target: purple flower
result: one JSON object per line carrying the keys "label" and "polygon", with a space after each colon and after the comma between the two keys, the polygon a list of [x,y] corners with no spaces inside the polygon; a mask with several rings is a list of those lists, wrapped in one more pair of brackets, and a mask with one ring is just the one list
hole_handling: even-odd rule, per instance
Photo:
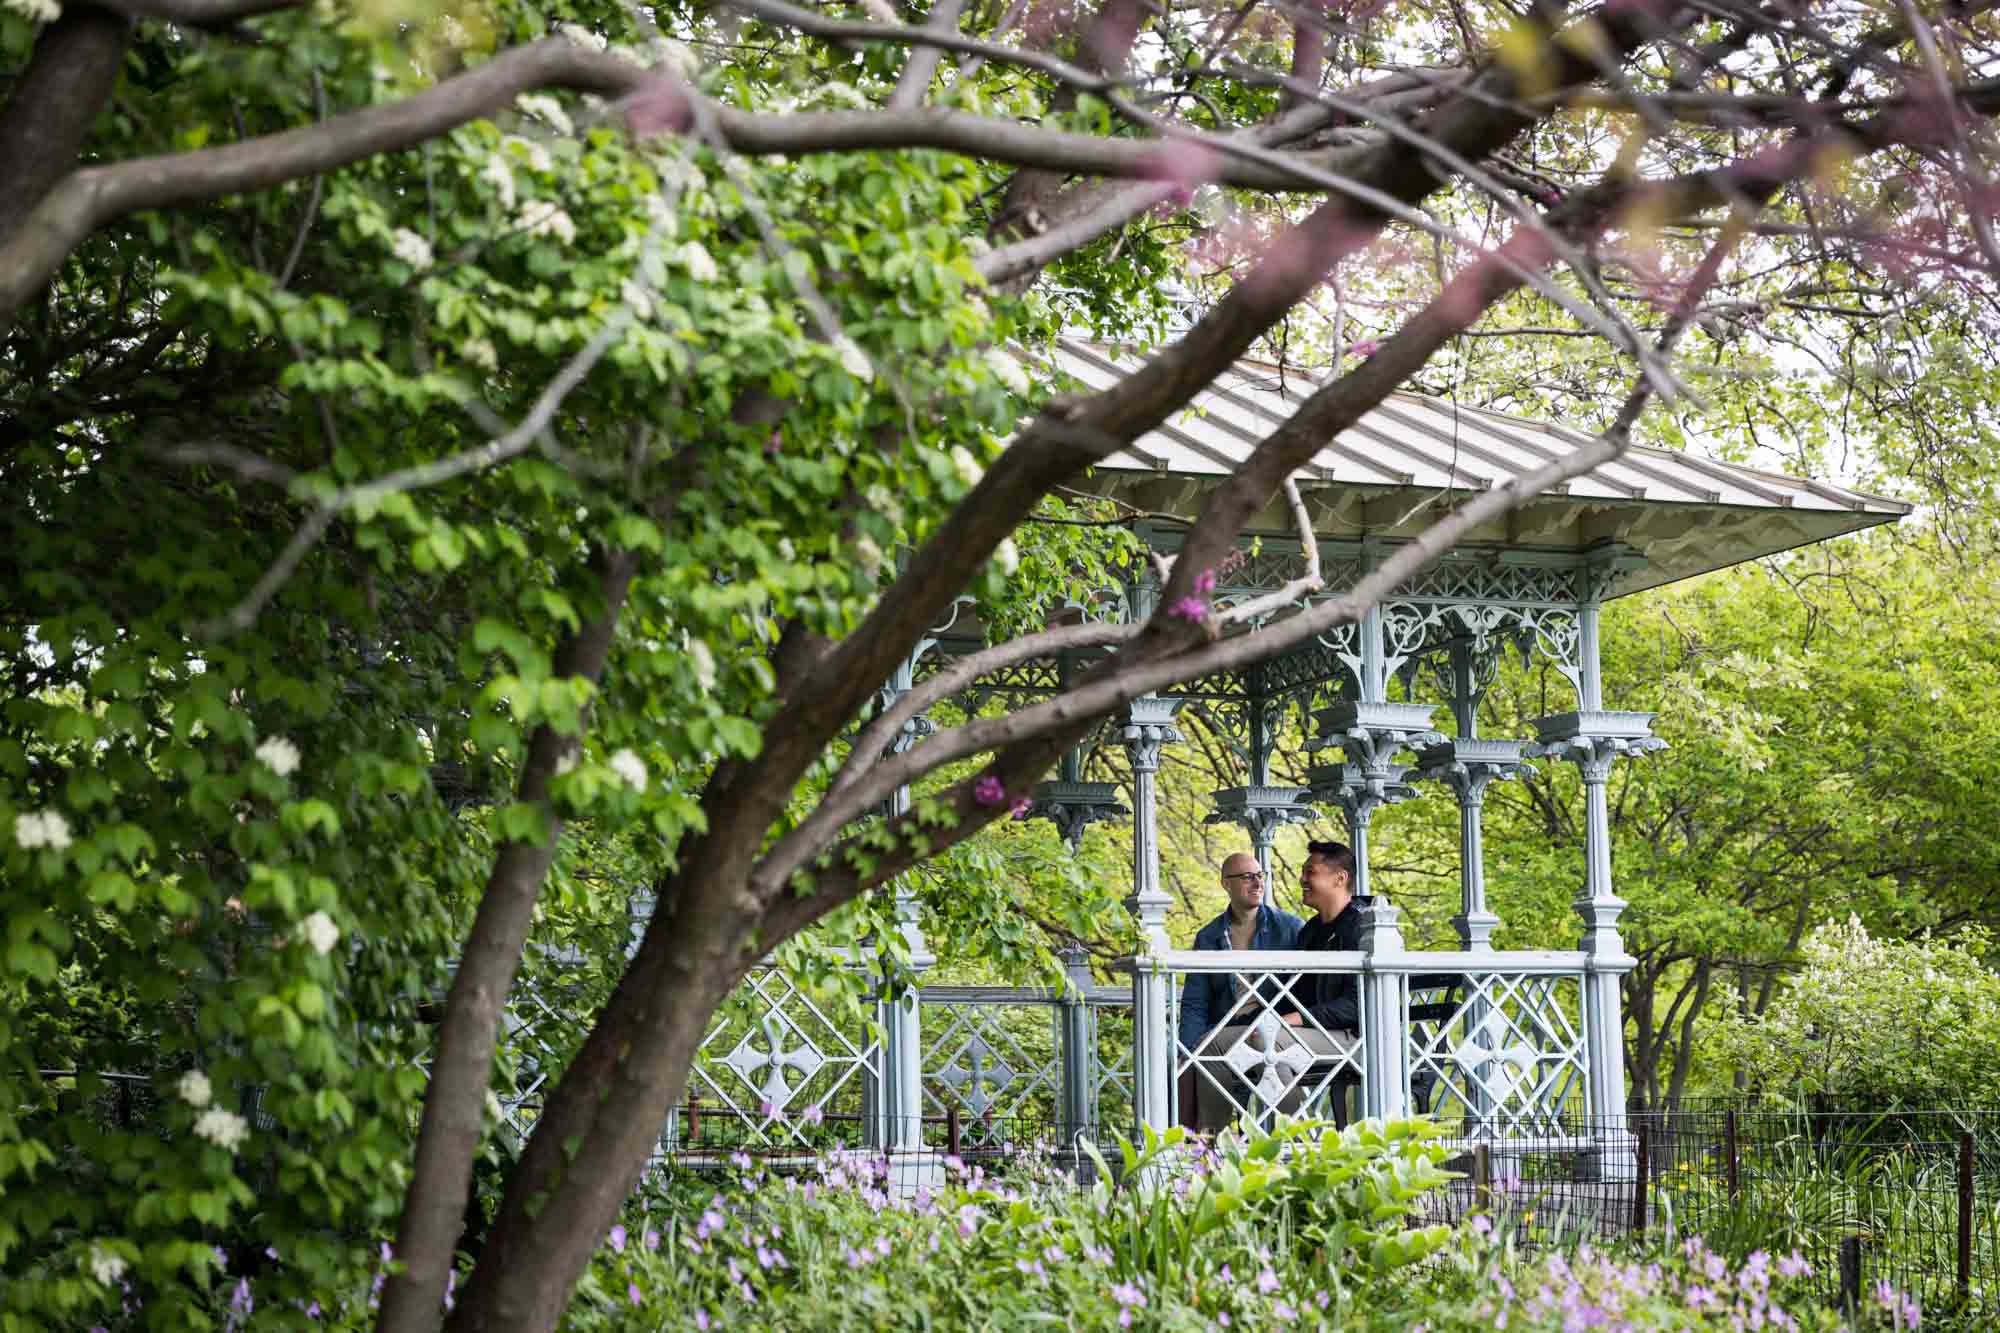
{"label": "purple flower", "polygon": [[981,806],[992,807],[1002,805],[1006,800],[1006,793],[1004,785],[998,777],[988,774],[980,778],[974,785],[973,793],[975,801]]}
{"label": "purple flower", "polygon": [[1365,359],[1373,356],[1381,348],[1378,340],[1368,339],[1351,344],[1348,350],[1354,356]]}
{"label": "purple flower", "polygon": [[1145,1294],[1138,1286],[1128,1281],[1117,1284],[1112,1290],[1113,1299],[1122,1307],[1143,1307],[1147,1304]]}
{"label": "purple flower", "polygon": [[452,1311],[455,1306],[454,1291],[455,1293],[456,1269],[448,1269],[447,1285],[443,1300],[444,1309],[448,1312]]}
{"label": "purple flower", "polygon": [[1196,577],[1193,584],[1193,593],[1205,597],[1212,595],[1217,585],[1217,572],[1213,567],[1202,570]]}
{"label": "purple flower", "polygon": [[1197,596],[1186,596],[1173,603],[1168,609],[1168,615],[1172,618],[1176,618],[1198,623],[1206,619],[1209,608],[1207,602]]}
{"label": "purple flower", "polygon": [[647,1250],[652,1251],[657,1250],[662,1239],[659,1231],[649,1228],[644,1234],[643,1242]]}
{"label": "purple flower", "polygon": [[710,1328],[710,1317],[704,1308],[698,1308],[695,1313],[694,1320],[696,1328],[704,1332]]}
{"label": "purple flower", "polygon": [[640,1290],[635,1283],[628,1283],[627,1296],[634,1308],[642,1306],[642,1298]]}
{"label": "purple flower", "polygon": [[1033,797],[1024,794],[1018,797],[1012,804],[1011,813],[1016,820],[1022,820],[1028,818],[1034,804]]}
{"label": "purple flower", "polygon": [[1259,1273],[1256,1280],[1256,1285],[1261,1293],[1270,1294],[1278,1288],[1279,1282],[1275,1273],[1270,1267],[1266,1266]]}
{"label": "purple flower", "polygon": [[822,1123],[824,1116],[823,1108],[818,1104],[813,1104],[804,1109],[800,1117],[806,1124],[817,1124]]}
{"label": "purple flower", "polygon": [[231,1296],[230,1308],[233,1312],[246,1315],[254,1311],[254,1301],[247,1278],[240,1278]]}
{"label": "purple flower", "polygon": [[607,1235],[614,1252],[620,1253],[624,1251],[627,1240],[627,1230],[622,1224],[614,1224]]}

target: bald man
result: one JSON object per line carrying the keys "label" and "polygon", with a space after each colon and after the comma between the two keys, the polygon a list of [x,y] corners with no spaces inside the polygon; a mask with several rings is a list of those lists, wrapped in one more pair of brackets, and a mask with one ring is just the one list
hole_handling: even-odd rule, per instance
{"label": "bald man", "polygon": [[[1219,878],[1229,901],[1226,910],[1197,933],[1192,947],[1197,950],[1288,950],[1294,948],[1303,920],[1266,902],[1266,884],[1255,856],[1247,852],[1236,852],[1223,860]],[[1231,974],[1190,973],[1186,979],[1181,1005],[1179,1033],[1181,1045],[1193,1052],[1212,1027],[1226,1019],[1237,1024],[1259,1011],[1256,1005],[1230,1016],[1237,999]],[[1202,1095],[1201,1128],[1210,1132],[1222,1126],[1212,1122],[1228,1104],[1197,1074],[1196,1087]]]}

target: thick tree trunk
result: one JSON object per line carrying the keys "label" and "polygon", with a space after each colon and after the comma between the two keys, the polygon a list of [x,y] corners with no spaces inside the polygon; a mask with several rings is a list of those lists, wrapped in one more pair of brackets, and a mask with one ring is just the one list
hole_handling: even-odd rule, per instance
{"label": "thick tree trunk", "polygon": [[82,141],[112,93],[131,34],[131,22],[124,17],[83,5],[72,5],[40,34],[29,62],[0,113],[0,209],[0,242],[11,236],[53,186],[74,168]]}
{"label": "thick tree trunk", "polygon": [[656,1142],[666,1109],[684,1094],[692,1061],[715,1009],[739,981],[756,918],[743,893],[722,891],[700,866],[694,865],[661,897],[654,924],[595,1027],[553,1092],[509,1184],[502,1210],[447,1326],[453,1331],[552,1330],[585,1267],[637,1181]]}
{"label": "thick tree trunk", "polygon": [[[517,801],[544,809],[548,832],[543,843],[508,842],[499,850],[448,998],[427,1092],[412,1181],[399,1228],[395,1255],[404,1267],[385,1290],[379,1327],[386,1333],[425,1333],[439,1325],[447,1279],[461,1229],[474,1158],[480,1141],[501,1012],[521,959],[538,894],[554,857],[561,823],[546,798],[561,757],[579,743],[544,724],[535,729],[518,785]],[[599,557],[603,610],[564,644],[554,664],[557,675],[600,679],[636,561],[620,551]]]}

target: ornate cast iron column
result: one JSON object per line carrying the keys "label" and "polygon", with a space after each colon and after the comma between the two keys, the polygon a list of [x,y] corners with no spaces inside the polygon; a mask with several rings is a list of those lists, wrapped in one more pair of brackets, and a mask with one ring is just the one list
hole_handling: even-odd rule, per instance
{"label": "ornate cast iron column", "polygon": [[[1625,1112],[1621,980],[1636,963],[1625,951],[1616,923],[1627,905],[1612,889],[1607,784],[1613,761],[1622,756],[1638,756],[1665,748],[1665,742],[1650,733],[1651,714],[1607,711],[1602,708],[1598,623],[1600,598],[1622,566],[1606,559],[1579,571],[1579,710],[1537,719],[1537,741],[1529,753],[1576,762],[1584,785],[1586,874],[1583,892],[1574,905],[1584,925],[1581,947],[1585,954],[1584,1013],[1590,1072],[1588,1109],[1602,1135],[1621,1134]],[[1605,1175],[1623,1179],[1630,1173],[1629,1150],[1619,1146],[1604,1153]]]}
{"label": "ornate cast iron column", "polygon": [[[883,1037],[879,1090],[869,1118],[871,1145],[889,1152],[921,1148],[922,1066],[919,997],[914,987],[899,998],[882,1002],[881,1018]],[[920,928],[915,901],[901,879],[896,886],[895,913],[911,967],[918,977],[935,962]],[[892,752],[903,753],[934,729],[927,718],[917,717],[907,721],[890,746]],[[888,707],[913,685],[913,660],[902,663],[882,693],[882,707]],[[892,795],[887,813],[893,818],[908,812],[910,805],[909,787],[901,786]]]}
{"label": "ornate cast iron column", "polygon": [[1206,824],[1236,823],[1249,833],[1254,854],[1265,877],[1267,899],[1275,892],[1271,876],[1271,854],[1276,831],[1286,824],[1310,822],[1314,818],[1309,789],[1272,785],[1270,777],[1270,763],[1276,727],[1285,703],[1255,693],[1245,703],[1243,713],[1246,720],[1247,745],[1241,752],[1247,759],[1249,786],[1214,790],[1210,795],[1216,809],[1204,819]]}
{"label": "ornate cast iron column", "polygon": [[1432,708],[1422,705],[1349,700],[1316,711],[1315,717],[1320,733],[1308,749],[1340,748],[1345,762],[1315,765],[1308,772],[1311,800],[1339,805],[1346,814],[1356,865],[1354,892],[1359,897],[1371,896],[1367,831],[1376,808],[1414,798],[1418,793],[1404,780],[1410,766],[1394,762],[1394,757],[1405,748],[1425,749],[1442,743],[1445,738],[1430,727]]}
{"label": "ornate cast iron column", "polygon": [[1182,739],[1172,720],[1182,700],[1148,695],[1132,702],[1123,725],[1123,741],[1129,753],[1134,782],[1134,892],[1128,903],[1140,926],[1142,955],[1134,959],[1135,1079],[1135,1110],[1138,1121],[1163,1131],[1172,1121],[1173,1055],[1175,1036],[1168,1023],[1167,978],[1156,957],[1171,948],[1164,920],[1169,900],[1160,886],[1155,783],[1162,746]]}
{"label": "ornate cast iron column", "polygon": [[1398,909],[1385,901],[1377,901],[1365,914],[1361,938],[1365,970],[1360,984],[1362,992],[1362,1035],[1364,1054],[1363,1115],[1376,1118],[1395,1118],[1407,1114],[1409,1078],[1404,999],[1407,980],[1402,972],[1378,971],[1378,964],[1404,952]]}
{"label": "ornate cast iron column", "polygon": [[1462,912],[1453,919],[1463,949],[1486,952],[1499,919],[1487,906],[1483,861],[1483,801],[1486,788],[1494,781],[1513,780],[1533,770],[1523,762],[1524,743],[1513,740],[1485,740],[1477,737],[1477,704],[1483,689],[1477,683],[1472,648],[1463,643],[1452,645],[1453,702],[1458,735],[1422,751],[1413,779],[1439,781],[1454,791],[1460,810]]}

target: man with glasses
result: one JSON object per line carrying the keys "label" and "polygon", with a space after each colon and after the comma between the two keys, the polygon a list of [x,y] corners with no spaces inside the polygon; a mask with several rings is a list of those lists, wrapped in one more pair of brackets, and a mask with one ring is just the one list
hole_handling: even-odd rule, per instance
{"label": "man with glasses", "polygon": [[[1228,908],[1198,932],[1192,947],[1197,950],[1286,950],[1294,948],[1303,921],[1265,902],[1265,880],[1255,856],[1243,851],[1229,855],[1221,865],[1221,884],[1228,897]],[[1231,974],[1191,973],[1186,979],[1180,1009],[1179,1040],[1192,1053],[1218,1024],[1243,1025],[1258,1016],[1264,1006],[1253,999],[1238,1007],[1241,982]],[[1200,1127],[1205,1133],[1220,1129],[1231,1116],[1230,1098],[1214,1083],[1234,1078],[1234,1074],[1219,1058],[1245,1034],[1230,1026],[1216,1034],[1200,1058],[1217,1066],[1204,1072],[1190,1071],[1198,1100]],[[1290,1011],[1289,1002],[1278,1000],[1281,1011]]]}

